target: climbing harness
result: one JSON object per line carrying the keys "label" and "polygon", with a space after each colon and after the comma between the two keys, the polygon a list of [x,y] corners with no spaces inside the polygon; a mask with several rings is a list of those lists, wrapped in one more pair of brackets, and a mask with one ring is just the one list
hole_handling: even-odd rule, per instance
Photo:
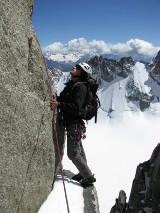
{"label": "climbing harness", "polygon": [[75,124],[75,140],[79,140],[87,138],[86,137],[85,133],[86,131],[86,127],[83,125]]}
{"label": "climbing harness", "polygon": [[86,129],[85,125],[78,124],[74,124],[74,134],[73,135],[69,133],[71,132],[67,131],[67,135],[72,139],[76,141],[78,141],[82,139],[85,139],[86,137],[86,133],[85,135]]}

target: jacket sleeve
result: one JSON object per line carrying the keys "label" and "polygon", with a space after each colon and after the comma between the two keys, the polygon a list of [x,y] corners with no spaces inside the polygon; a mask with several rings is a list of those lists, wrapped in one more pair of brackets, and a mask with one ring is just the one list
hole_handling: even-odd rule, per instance
{"label": "jacket sleeve", "polygon": [[59,102],[59,107],[61,111],[67,113],[71,114],[75,116],[79,115],[79,112],[85,102],[86,97],[87,93],[87,89],[86,85],[82,84],[84,83],[80,83],[76,85],[71,90],[70,92],[72,92],[71,97],[71,101],[69,102]]}

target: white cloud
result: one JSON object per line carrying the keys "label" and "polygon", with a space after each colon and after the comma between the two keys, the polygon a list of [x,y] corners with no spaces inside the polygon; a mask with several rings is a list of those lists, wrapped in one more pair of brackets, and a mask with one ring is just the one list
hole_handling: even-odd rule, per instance
{"label": "white cloud", "polygon": [[153,45],[153,44],[143,40],[137,39],[131,39],[125,43],[117,43],[115,44],[107,43],[101,40],[96,40],[88,41],[84,38],[79,38],[77,39],[73,39],[67,43],[65,44],[59,43],[61,42],[56,42],[50,45],[44,47],[43,50],[44,53],[61,54],[67,54],[71,53],[84,54],[119,54],[135,56],[140,56],[153,57],[157,54],[160,49],[159,45],[157,47]]}

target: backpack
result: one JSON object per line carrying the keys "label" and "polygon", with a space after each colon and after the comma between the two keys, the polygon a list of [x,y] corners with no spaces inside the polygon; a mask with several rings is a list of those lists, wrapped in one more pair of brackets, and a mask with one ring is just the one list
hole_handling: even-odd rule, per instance
{"label": "backpack", "polygon": [[[87,93],[86,97],[85,102],[82,107],[79,113],[82,119],[87,121],[93,119],[91,118],[95,117],[95,124],[97,121],[97,113],[98,109],[100,106],[100,101],[97,94],[98,86],[99,86],[96,80],[92,78],[88,78],[86,82],[79,82],[76,84],[81,83],[82,83],[86,85],[87,87]],[[74,87],[76,85],[75,83]]]}

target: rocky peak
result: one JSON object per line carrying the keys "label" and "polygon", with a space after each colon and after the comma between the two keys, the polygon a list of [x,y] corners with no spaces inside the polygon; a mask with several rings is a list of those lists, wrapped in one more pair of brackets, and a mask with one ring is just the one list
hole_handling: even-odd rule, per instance
{"label": "rocky peak", "polygon": [[158,62],[160,59],[160,50],[155,58],[156,61]]}
{"label": "rocky peak", "polygon": [[105,81],[110,82],[118,76],[125,78],[128,76],[131,71],[131,67],[134,66],[135,62],[134,61],[131,57],[124,57],[119,60],[104,58],[101,56],[96,56],[92,58],[87,62],[91,65],[91,66],[93,70],[93,74],[97,75],[103,79]]}

